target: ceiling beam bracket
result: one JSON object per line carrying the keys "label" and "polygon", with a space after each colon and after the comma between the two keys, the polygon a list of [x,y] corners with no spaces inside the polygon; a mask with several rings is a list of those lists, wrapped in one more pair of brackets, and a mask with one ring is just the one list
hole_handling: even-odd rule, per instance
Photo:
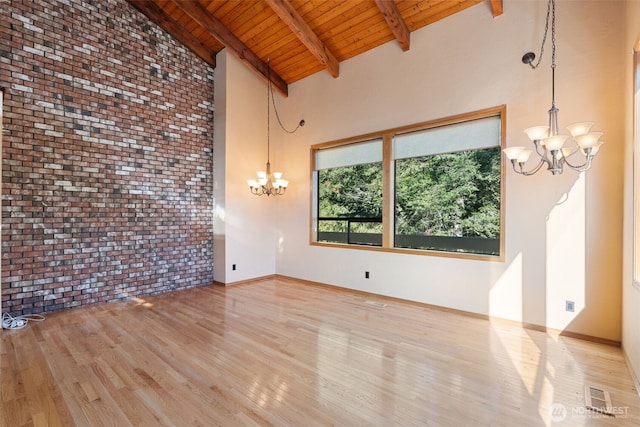
{"label": "ceiling beam bracket", "polygon": [[503,0],[490,0],[491,7],[493,16],[494,18],[503,14]]}
{"label": "ceiling beam bracket", "polygon": [[400,13],[394,0],[374,0],[380,10],[386,22],[403,51],[408,51],[410,48],[410,32],[406,23]]}

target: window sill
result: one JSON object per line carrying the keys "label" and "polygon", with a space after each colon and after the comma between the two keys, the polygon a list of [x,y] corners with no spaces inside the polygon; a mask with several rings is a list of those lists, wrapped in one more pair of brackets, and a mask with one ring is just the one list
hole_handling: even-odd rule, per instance
{"label": "window sill", "polygon": [[438,257],[459,259],[479,261],[500,262],[504,262],[504,256],[502,255],[497,256],[477,254],[467,253],[460,253],[440,251],[402,248],[360,245],[335,243],[315,242],[310,242],[310,246],[345,249],[360,250],[401,254]]}

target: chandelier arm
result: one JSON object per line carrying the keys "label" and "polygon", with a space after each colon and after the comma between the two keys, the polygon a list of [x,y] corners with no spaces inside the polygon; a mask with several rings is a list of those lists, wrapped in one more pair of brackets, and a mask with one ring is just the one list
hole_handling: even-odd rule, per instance
{"label": "chandelier arm", "polygon": [[563,152],[563,156],[564,158],[566,163],[566,159],[567,159],[577,154],[579,150],[574,150],[576,151],[572,151],[569,155],[564,155],[564,154]]}
{"label": "chandelier arm", "polygon": [[[549,157],[550,152],[537,140],[538,141],[534,141],[535,146],[535,150],[538,155],[541,159],[541,162],[545,163],[550,166],[551,168],[553,163],[553,159]],[[543,164],[539,164],[533,173],[537,172]],[[540,147],[543,147],[543,151],[541,153]]]}
{"label": "chandelier arm", "polygon": [[585,161],[586,162],[581,165],[574,165],[567,161],[566,156],[564,159],[564,163],[568,166],[573,170],[580,172],[588,170],[591,166],[593,157],[595,157],[591,155],[587,156]]}
{"label": "chandelier arm", "polygon": [[[511,160],[514,171],[519,174],[526,176],[530,176],[538,172],[544,164],[550,164],[548,160],[541,158],[537,166],[533,169],[529,171],[524,171],[522,165],[523,167],[523,163],[518,163],[516,159]],[[519,171],[516,165],[517,163],[519,166]]]}
{"label": "chandelier arm", "polygon": [[540,148],[543,145],[538,141],[534,141],[536,154],[544,160],[545,162],[550,163],[551,161],[548,156],[548,151],[545,147],[541,153]]}

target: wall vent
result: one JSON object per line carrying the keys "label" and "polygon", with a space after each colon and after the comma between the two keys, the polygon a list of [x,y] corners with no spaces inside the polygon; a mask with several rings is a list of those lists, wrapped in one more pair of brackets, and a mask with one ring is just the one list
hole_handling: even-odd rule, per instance
{"label": "wall vent", "polygon": [[591,386],[585,386],[585,403],[586,407],[592,410],[605,414],[613,416],[613,406],[611,402],[610,394],[606,390]]}

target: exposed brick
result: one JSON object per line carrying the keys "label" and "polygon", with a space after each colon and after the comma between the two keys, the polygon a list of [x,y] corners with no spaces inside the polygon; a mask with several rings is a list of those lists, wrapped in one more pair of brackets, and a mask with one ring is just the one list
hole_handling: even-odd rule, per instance
{"label": "exposed brick", "polygon": [[208,284],[213,280],[212,196],[213,70],[123,0],[84,1],[80,0],[14,0],[3,3],[3,22],[0,26],[0,86],[6,88],[4,105],[2,222],[2,309],[15,315],[53,311]]}

